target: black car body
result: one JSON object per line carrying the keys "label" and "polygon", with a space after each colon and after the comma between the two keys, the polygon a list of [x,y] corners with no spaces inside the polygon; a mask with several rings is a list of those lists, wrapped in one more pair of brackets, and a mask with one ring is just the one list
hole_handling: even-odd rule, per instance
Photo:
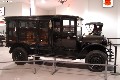
{"label": "black car body", "polygon": [[[6,46],[11,48],[9,52],[12,53],[12,57],[14,61],[24,61],[28,60],[28,56],[31,55],[35,54],[41,56],[48,56],[64,58],[77,59],[85,59],[86,63],[93,63],[100,64],[104,64],[106,59],[107,59],[107,55],[106,48],[107,44],[105,37],[101,35],[92,35],[82,36],[82,31],[80,35],[77,35],[77,27],[80,27],[79,24],[83,19],[77,16],[61,15],[46,15],[42,16],[17,16],[5,17],[6,25]],[[89,66],[89,69],[93,71],[103,71],[105,67],[101,66],[94,66],[96,67]],[[16,62],[16,64],[24,64],[26,63],[22,63]]]}

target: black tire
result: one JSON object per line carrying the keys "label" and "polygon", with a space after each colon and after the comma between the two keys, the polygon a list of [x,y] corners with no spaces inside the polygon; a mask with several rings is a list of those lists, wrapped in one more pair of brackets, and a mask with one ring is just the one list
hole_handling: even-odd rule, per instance
{"label": "black tire", "polygon": [[[40,57],[35,57],[35,60],[40,60]],[[35,62],[35,64],[39,64],[41,62]]]}
{"label": "black tire", "polygon": [[[18,47],[14,49],[12,53],[13,62],[14,61],[28,61],[28,58],[27,53],[23,48],[19,47]],[[26,62],[14,62],[18,65],[22,65],[26,64]]]}
{"label": "black tire", "polygon": [[41,58],[39,57],[35,57],[35,60],[39,60]]}
{"label": "black tire", "polygon": [[[107,56],[104,52],[97,50],[92,50],[94,51],[90,51],[87,55],[85,59],[85,63],[96,64],[105,64],[106,59],[107,61]],[[97,65],[88,65],[88,69],[91,71],[96,72],[101,72],[105,70],[105,66]]]}
{"label": "black tire", "polygon": [[[35,60],[41,60],[40,57],[35,57]],[[39,62],[35,62],[35,64],[39,64],[41,62],[37,61]],[[33,62],[29,62],[29,64],[33,64]],[[29,59],[32,60],[34,59]]]}

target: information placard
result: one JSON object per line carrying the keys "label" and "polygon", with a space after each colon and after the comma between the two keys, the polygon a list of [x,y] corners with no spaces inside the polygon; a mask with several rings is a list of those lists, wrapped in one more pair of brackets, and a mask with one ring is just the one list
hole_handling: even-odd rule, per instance
{"label": "information placard", "polygon": [[103,0],[103,7],[113,7],[113,0]]}

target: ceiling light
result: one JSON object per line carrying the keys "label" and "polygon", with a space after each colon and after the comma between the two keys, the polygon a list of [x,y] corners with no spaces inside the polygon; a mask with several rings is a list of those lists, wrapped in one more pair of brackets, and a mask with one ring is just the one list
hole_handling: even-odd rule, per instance
{"label": "ceiling light", "polygon": [[45,1],[46,0],[41,0],[41,4],[42,2],[44,5]]}
{"label": "ceiling light", "polygon": [[59,0],[58,2],[62,3],[62,4],[68,0]]}
{"label": "ceiling light", "polygon": [[9,3],[10,2],[14,2],[12,1],[6,0],[8,1],[1,1],[4,2]]}

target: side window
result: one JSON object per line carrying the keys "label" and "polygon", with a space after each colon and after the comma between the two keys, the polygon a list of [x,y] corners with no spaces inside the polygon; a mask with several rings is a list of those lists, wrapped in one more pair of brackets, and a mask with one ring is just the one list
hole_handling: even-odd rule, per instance
{"label": "side window", "polygon": [[74,33],[74,26],[75,28],[74,20],[69,21],[71,22],[70,27],[71,25],[70,29],[71,27],[71,32]]}
{"label": "side window", "polygon": [[48,28],[49,25],[49,21],[47,20],[42,20],[40,21],[39,22],[39,28]]}
{"label": "side window", "polygon": [[74,21],[71,20],[71,26],[75,27],[74,26]]}
{"label": "side window", "polygon": [[74,24],[74,20],[63,20],[63,32],[68,33],[74,33],[74,29],[75,25]]}
{"label": "side window", "polygon": [[10,21],[9,24],[9,34],[10,38],[17,36],[16,35],[16,22],[14,21]]}
{"label": "side window", "polygon": [[63,26],[69,26],[69,20],[63,20]]}
{"label": "side window", "polygon": [[23,28],[27,27],[27,22],[20,21],[19,25],[22,29]]}
{"label": "side window", "polygon": [[54,30],[56,32],[60,32],[60,21],[56,21],[55,23]]}
{"label": "side window", "polygon": [[44,21],[40,20],[42,21],[39,21],[39,26],[38,27],[44,31],[48,31],[49,23],[49,21],[47,21],[43,20]]}
{"label": "side window", "polygon": [[28,21],[27,24],[28,27],[32,28],[36,28],[36,22],[34,21]]}
{"label": "side window", "polygon": [[82,22],[79,18],[77,21],[77,35],[82,35]]}
{"label": "side window", "polygon": [[19,26],[22,28],[35,28],[37,23],[36,21],[20,21]]}
{"label": "side window", "polygon": [[35,28],[36,26],[36,21],[20,21],[19,23],[19,27],[22,28]]}
{"label": "side window", "polygon": [[15,28],[16,24],[15,26],[15,21],[10,21],[9,24],[9,28]]}

